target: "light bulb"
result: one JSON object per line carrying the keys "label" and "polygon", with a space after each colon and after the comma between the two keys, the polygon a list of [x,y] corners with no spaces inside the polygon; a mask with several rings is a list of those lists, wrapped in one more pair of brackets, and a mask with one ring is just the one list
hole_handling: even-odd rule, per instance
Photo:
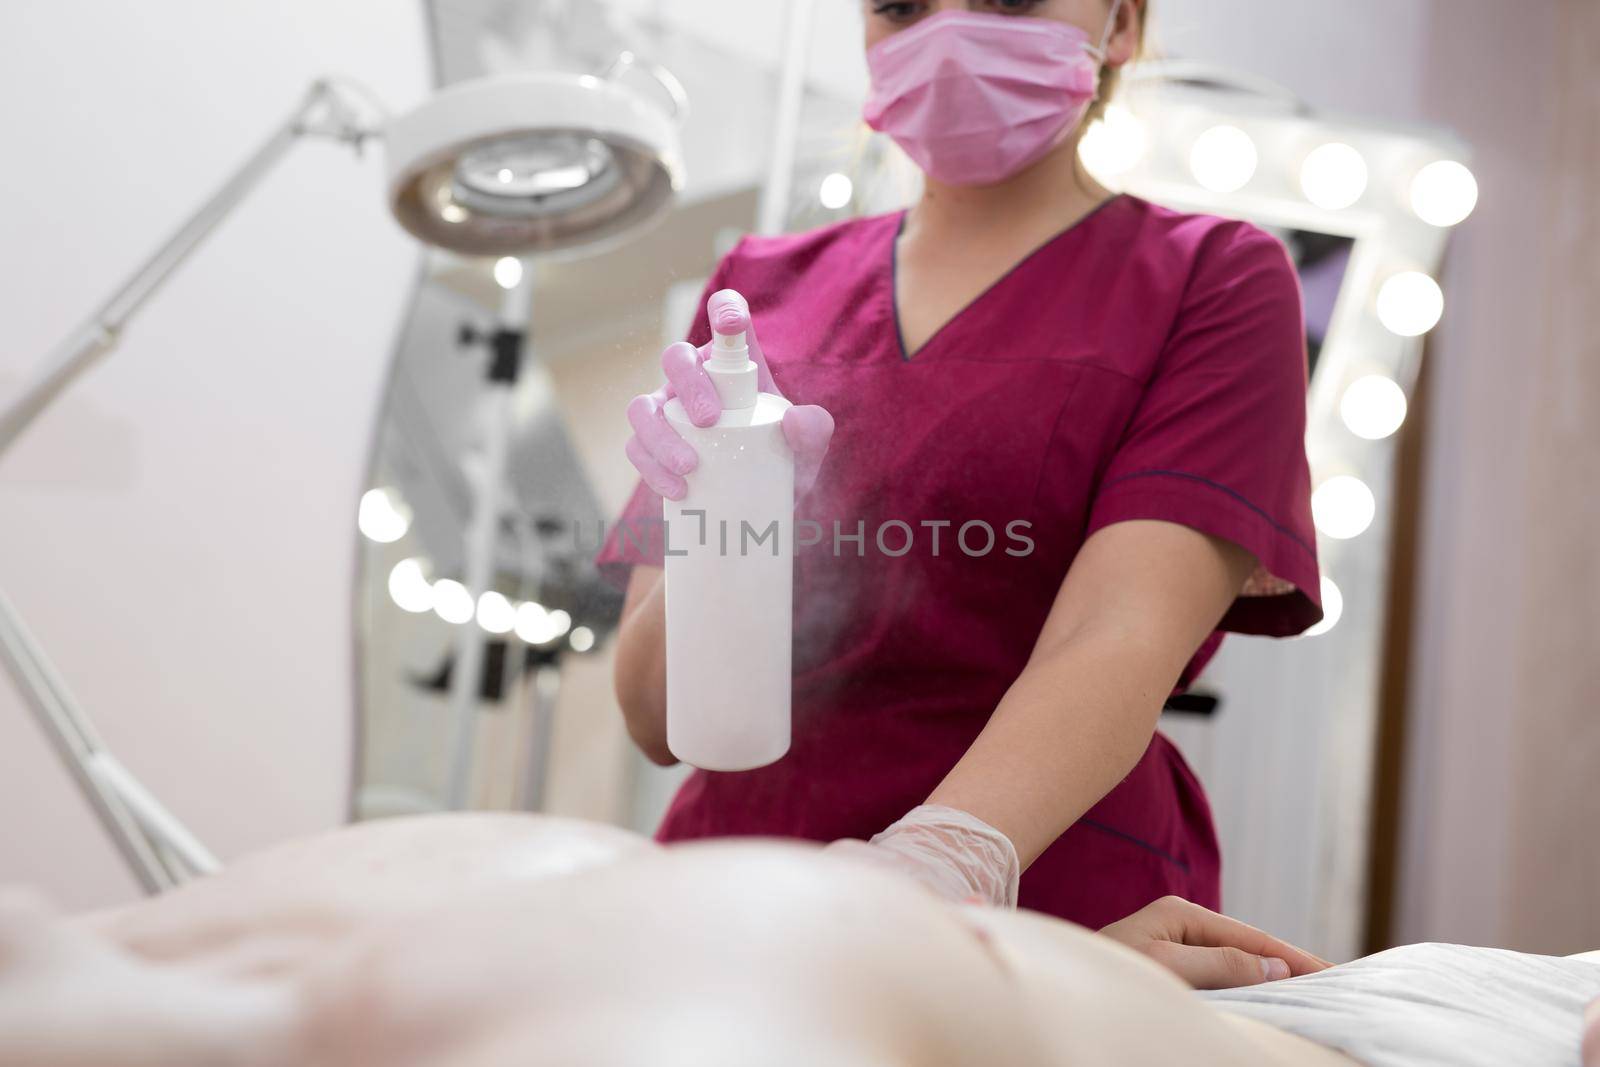
{"label": "light bulb", "polygon": [[434,611],[444,621],[454,624],[464,624],[473,619],[475,606],[472,596],[462,584],[450,579],[441,579],[433,584]]}
{"label": "light bulb", "polygon": [[1423,221],[1438,227],[1448,227],[1456,225],[1468,218],[1476,207],[1479,195],[1478,185],[1472,172],[1460,162],[1445,160],[1429,164],[1418,173],[1411,186],[1411,202],[1413,210]]}
{"label": "light bulb", "polygon": [[396,490],[381,487],[369,490],[362,496],[358,510],[358,527],[364,536],[375,542],[383,544],[393,543],[403,537],[409,529],[413,514]]}
{"label": "light bulb", "polygon": [[1344,605],[1341,591],[1331,578],[1323,576],[1320,583],[1321,595],[1324,617],[1319,622],[1303,632],[1302,637],[1312,637],[1324,634],[1333,629],[1341,619]]}
{"label": "light bulb", "polygon": [[512,630],[516,622],[516,610],[505,596],[496,591],[490,590],[480,596],[477,605],[476,618],[479,626],[491,634],[506,634]]}
{"label": "light bulb", "polygon": [[515,627],[517,635],[531,645],[545,645],[565,635],[571,627],[571,616],[562,609],[548,610],[538,603],[530,601],[522,604],[517,610]]}
{"label": "light bulb", "polygon": [[1427,274],[1413,271],[1393,275],[1382,285],[1377,302],[1377,314],[1383,325],[1392,332],[1403,337],[1421,336],[1435,327],[1442,317],[1444,306],[1443,293],[1437,282]]}
{"label": "light bulb", "polygon": [[515,630],[519,637],[530,644],[541,644],[553,638],[548,636],[548,613],[543,606],[535,602],[530,601],[522,604],[517,608]]}
{"label": "light bulb", "polygon": [[1145,124],[1125,108],[1112,104],[1106,110],[1103,117],[1092,124],[1080,140],[1079,149],[1080,160],[1092,176],[1101,181],[1113,180],[1129,172],[1142,160],[1148,149],[1149,136]]}
{"label": "light bulb", "polygon": [[1394,434],[1403,424],[1407,414],[1407,400],[1403,389],[1391,379],[1382,375],[1368,375],[1352,383],[1343,395],[1340,405],[1341,417],[1352,433],[1367,440],[1381,440]]}
{"label": "light bulb", "polygon": [[1234,192],[1244,187],[1255,174],[1259,160],[1258,152],[1254,143],[1247,133],[1235,126],[1221,125],[1207,130],[1196,139],[1191,152],[1190,165],[1195,180],[1206,189],[1222,193]]}
{"label": "light bulb", "polygon": [[1318,486],[1311,497],[1314,521],[1318,530],[1330,537],[1341,540],[1354,538],[1367,530],[1375,518],[1376,500],[1370,488],[1357,477],[1340,475],[1328,479]]}
{"label": "light bulb", "polygon": [[426,575],[425,561],[413,558],[400,561],[392,570],[388,579],[388,590],[394,603],[403,610],[410,613],[422,613],[430,611],[434,605],[434,590]]}
{"label": "light bulb", "polygon": [[853,181],[844,173],[831,173],[824,178],[819,188],[819,198],[822,206],[830,210],[836,210],[844,208],[850,203],[854,193]]}
{"label": "light bulb", "polygon": [[580,626],[572,630],[569,640],[570,645],[574,651],[581,653],[589,651],[594,647],[596,638],[592,630],[585,626]]}
{"label": "light bulb", "polygon": [[1320,146],[1308,155],[1302,167],[1301,186],[1306,198],[1320,208],[1331,211],[1344,210],[1360,200],[1368,185],[1368,167],[1362,155],[1351,146],[1341,143],[1331,143]]}
{"label": "light bulb", "polygon": [[493,270],[494,279],[501,288],[508,290],[514,289],[521,284],[523,277],[523,266],[520,260],[514,257],[502,257],[496,261]]}

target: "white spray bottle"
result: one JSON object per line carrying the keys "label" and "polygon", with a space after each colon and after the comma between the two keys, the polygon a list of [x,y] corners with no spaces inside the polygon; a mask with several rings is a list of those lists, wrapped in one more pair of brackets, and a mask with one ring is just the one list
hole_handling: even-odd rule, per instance
{"label": "white spray bottle", "polygon": [[698,467],[686,476],[688,489],[683,501],[664,501],[665,522],[667,742],[671,753],[690,766],[717,771],[751,770],[778,761],[790,748],[794,460],[781,426],[788,400],[758,390],[758,366],[750,360],[745,332],[718,332],[748,322],[748,306],[735,292],[724,291],[713,298],[713,349],[703,365],[722,401],[723,411],[715,426],[696,427],[677,398],[665,405],[665,418],[698,454]]}

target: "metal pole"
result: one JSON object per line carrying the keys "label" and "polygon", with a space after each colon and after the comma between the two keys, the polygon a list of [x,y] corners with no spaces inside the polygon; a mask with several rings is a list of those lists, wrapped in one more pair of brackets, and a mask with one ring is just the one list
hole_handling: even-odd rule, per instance
{"label": "metal pole", "polygon": [[529,742],[517,800],[518,806],[525,811],[539,811],[543,807],[547,786],[550,758],[550,744],[553,732],[553,720],[561,683],[561,669],[558,663],[538,666],[528,681],[527,701],[529,725]]}
{"label": "metal pole", "polygon": [[[216,861],[205,848],[110,755],[12,604],[0,593],[0,657],[45,734],[50,739],[143,888],[152,894],[175,884],[189,874],[216,868]],[[358,144],[373,132],[360,124],[330,82],[315,82],[288,117],[218,190],[82,324],[47,356],[17,394],[0,409],[0,457],[75,379],[115,346],[126,323],[238,205],[301,136],[316,133]],[[177,855],[190,869],[187,873],[166,860]]]}
{"label": "metal pole", "polygon": [[209,850],[147,790],[139,780],[108,751],[102,750],[95,753],[90,764],[91,773],[101,780],[126,806],[129,814],[152,840],[173,854],[190,874],[211,874],[221,869],[221,864]]}
{"label": "metal pole", "polygon": [[[500,505],[513,417],[512,407],[517,380],[517,363],[526,353],[520,350],[518,358],[490,373],[485,404],[483,460],[465,558],[465,585],[474,602],[492,587],[500,522]],[[474,617],[461,624],[451,676],[451,703],[452,747],[447,799],[448,808],[459,810],[468,807],[475,760],[476,730],[486,636]],[[519,349],[524,348],[531,314],[533,263],[525,260],[519,283],[504,293],[499,331],[518,334]]]}
{"label": "metal pole", "polygon": [[768,179],[762,192],[757,221],[758,234],[781,234],[786,227],[793,188],[808,59],[813,36],[814,0],[790,0],[785,43],[786,47],[774,127],[774,144]]}
{"label": "metal pole", "polygon": [[22,623],[10,601],[0,591],[0,656],[17,684],[17,688],[73,776],[90,805],[146,893],[156,893],[172,886],[177,880],[144,837],[137,822],[119,798],[91,769],[95,754],[103,750],[103,745],[84,713],[74,703],[54,669]]}

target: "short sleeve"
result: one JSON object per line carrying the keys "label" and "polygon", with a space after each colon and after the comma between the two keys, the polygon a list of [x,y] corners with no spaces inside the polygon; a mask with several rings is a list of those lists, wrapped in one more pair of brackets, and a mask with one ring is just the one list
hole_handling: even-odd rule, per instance
{"label": "short sleeve", "polygon": [[1297,276],[1284,246],[1265,232],[1241,222],[1221,225],[1201,245],[1172,332],[1097,489],[1090,513],[1088,532],[1128,520],[1166,520],[1239,544],[1254,555],[1259,566],[1221,620],[1220,630],[1281,637],[1297,634],[1321,619],[1320,582],[1310,503],[1310,474],[1305,450],[1308,368],[1301,296]]}
{"label": "short sleeve", "polygon": [[[594,562],[603,578],[619,589],[626,588],[633,566],[644,565],[660,568],[664,566],[664,541],[663,498],[640,480],[615,522],[610,524]],[[712,294],[726,287],[731,262],[738,250],[737,246],[719,264],[702,292],[691,327],[685,339],[697,347],[710,342],[711,334],[707,305]]]}

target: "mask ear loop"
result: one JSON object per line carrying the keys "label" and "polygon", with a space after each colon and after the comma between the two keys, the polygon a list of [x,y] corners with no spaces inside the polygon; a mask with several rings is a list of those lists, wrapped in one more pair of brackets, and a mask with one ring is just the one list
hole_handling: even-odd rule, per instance
{"label": "mask ear loop", "polygon": [[1091,46],[1085,49],[1102,65],[1105,63],[1110,40],[1116,31],[1117,21],[1126,0],[1114,0],[1112,9],[1097,46]]}

